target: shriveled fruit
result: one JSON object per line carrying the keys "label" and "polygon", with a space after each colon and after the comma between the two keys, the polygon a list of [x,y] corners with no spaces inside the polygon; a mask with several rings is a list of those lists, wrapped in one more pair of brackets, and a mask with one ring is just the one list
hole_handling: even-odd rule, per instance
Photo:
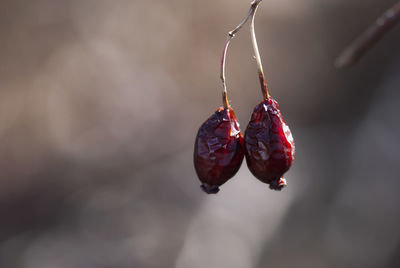
{"label": "shriveled fruit", "polygon": [[230,107],[220,107],[214,114],[203,123],[198,132],[195,143],[194,154],[194,164],[197,175],[202,183],[201,188],[208,194],[219,192],[219,187],[236,174],[240,167],[244,157],[244,143],[235,114]]}
{"label": "shriveled fruit", "polygon": [[286,185],[286,181],[282,176],[290,167],[294,158],[295,150],[295,144],[290,130],[283,119],[278,105],[276,101],[269,97],[255,107],[245,133],[245,147],[246,161],[249,168],[253,175],[263,182],[269,184],[271,189],[280,190]]}

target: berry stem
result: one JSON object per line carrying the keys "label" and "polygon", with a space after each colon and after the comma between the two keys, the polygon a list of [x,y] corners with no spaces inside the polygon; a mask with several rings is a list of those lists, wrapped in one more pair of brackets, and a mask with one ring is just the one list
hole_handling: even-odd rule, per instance
{"label": "berry stem", "polygon": [[398,2],[383,14],[363,33],[341,53],[339,57],[335,61],[335,66],[338,68],[346,67],[354,64],[378,41],[397,23],[400,21],[400,2]]}
{"label": "berry stem", "polygon": [[255,6],[254,12],[253,13],[251,17],[250,30],[252,43],[256,61],[257,63],[258,74],[260,82],[262,94],[263,94],[264,99],[269,99],[269,95],[267,86],[264,75],[262,63],[258,47],[255,31],[254,24],[256,11],[258,6],[258,3],[262,1],[258,1],[258,2]]}
{"label": "berry stem", "polygon": [[226,58],[227,50],[229,46],[230,42],[235,36],[235,35],[244,25],[248,20],[252,16],[254,20],[254,15],[257,8],[257,7],[262,0],[254,0],[251,2],[251,6],[248,13],[241,23],[233,30],[229,32],[228,33],[223,50],[222,55],[221,63],[220,76],[222,82],[223,88],[223,95],[222,93],[224,109],[225,108],[229,108],[230,107],[229,102],[227,95],[227,91],[225,73]]}

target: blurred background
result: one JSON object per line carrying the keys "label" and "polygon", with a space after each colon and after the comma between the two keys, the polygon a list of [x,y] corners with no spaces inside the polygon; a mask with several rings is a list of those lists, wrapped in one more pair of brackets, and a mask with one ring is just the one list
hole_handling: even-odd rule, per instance
{"label": "blurred background", "polygon": [[[220,58],[226,34],[240,22],[248,10],[250,0],[188,1],[68,0],[0,0],[0,268],[120,268],[165,267],[190,268],[213,267],[246,268],[279,267],[400,267],[400,187],[399,172],[400,52],[400,25],[386,36],[355,67],[339,70],[334,68],[333,61],[342,50],[396,0],[264,0],[258,11],[256,29],[262,58],[271,94],[277,100],[296,141],[296,158],[291,170],[286,174],[289,185],[283,192],[274,192],[251,175],[244,162],[238,174],[221,188],[217,195],[209,196],[202,192],[192,164],[193,143],[199,126],[221,105]],[[227,83],[232,104],[244,131],[254,106],[262,99],[247,25],[231,43],[227,63]]]}

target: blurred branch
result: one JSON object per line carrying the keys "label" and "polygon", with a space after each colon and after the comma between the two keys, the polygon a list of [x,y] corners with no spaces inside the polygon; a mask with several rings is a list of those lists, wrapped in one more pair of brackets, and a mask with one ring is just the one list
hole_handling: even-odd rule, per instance
{"label": "blurred branch", "polygon": [[335,61],[335,66],[339,68],[346,67],[355,64],[366,52],[388,32],[396,23],[400,21],[400,2],[398,2],[377,19],[374,24],[370,26],[367,30],[345,49]]}
{"label": "blurred branch", "polygon": [[221,64],[220,76],[223,86],[223,103],[225,108],[229,107],[229,103],[227,95],[227,91],[225,79],[225,72],[226,58],[227,50],[231,40],[235,35],[244,25],[248,20],[250,17],[254,16],[255,10],[256,12],[257,7],[261,2],[263,0],[254,0],[251,2],[251,6],[247,15],[239,25],[233,30],[229,32],[224,46],[222,55]]}

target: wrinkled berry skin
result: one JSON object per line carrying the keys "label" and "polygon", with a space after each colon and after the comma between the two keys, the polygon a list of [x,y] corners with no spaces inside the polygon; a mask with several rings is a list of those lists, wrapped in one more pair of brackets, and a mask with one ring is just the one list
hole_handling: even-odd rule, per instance
{"label": "wrinkled berry skin", "polygon": [[197,175],[202,183],[201,188],[208,194],[219,192],[219,187],[236,174],[240,167],[244,157],[244,141],[240,131],[238,122],[232,109],[220,107],[212,116],[203,123],[198,132],[195,143],[194,154],[194,164]]}
{"label": "wrinkled berry skin", "polygon": [[255,107],[245,133],[245,149],[246,161],[249,168],[253,175],[263,182],[269,184],[271,189],[276,190],[280,190],[286,185],[286,181],[282,176],[290,167],[294,158],[295,150],[295,144],[290,130],[283,119],[277,102],[271,98],[263,101]]}

